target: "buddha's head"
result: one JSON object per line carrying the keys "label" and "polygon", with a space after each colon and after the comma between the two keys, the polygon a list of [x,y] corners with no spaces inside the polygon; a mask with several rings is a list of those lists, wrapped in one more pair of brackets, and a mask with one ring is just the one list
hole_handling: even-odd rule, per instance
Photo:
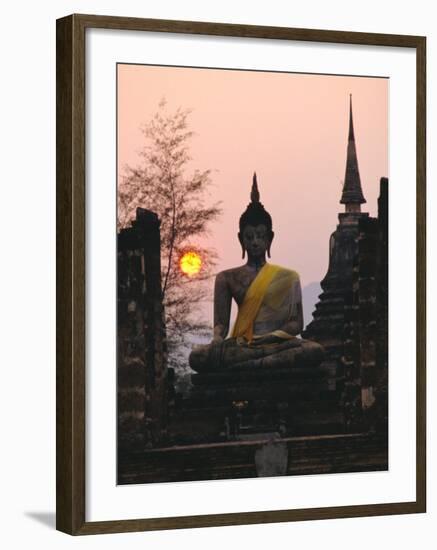
{"label": "buddha's head", "polygon": [[240,218],[238,238],[242,247],[242,257],[244,258],[247,251],[249,259],[258,260],[265,258],[266,253],[270,258],[270,249],[274,234],[272,230],[272,219],[270,215],[259,200],[260,196],[257,184],[256,172],[253,177],[253,181],[251,193],[251,201]]}

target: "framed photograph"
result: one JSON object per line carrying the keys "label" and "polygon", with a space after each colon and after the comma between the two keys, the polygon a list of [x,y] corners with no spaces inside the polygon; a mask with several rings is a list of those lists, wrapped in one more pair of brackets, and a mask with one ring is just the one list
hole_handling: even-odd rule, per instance
{"label": "framed photograph", "polygon": [[57,529],[73,535],[411,513],[426,511],[425,382],[426,37],[81,15],[73,15],[57,20]]}

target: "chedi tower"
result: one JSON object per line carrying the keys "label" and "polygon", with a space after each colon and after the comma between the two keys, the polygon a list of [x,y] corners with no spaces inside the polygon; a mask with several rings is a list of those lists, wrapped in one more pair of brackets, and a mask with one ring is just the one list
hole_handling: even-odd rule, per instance
{"label": "chedi tower", "polygon": [[321,283],[322,291],[311,321],[303,333],[304,338],[312,339],[323,345],[326,351],[328,359],[339,364],[344,354],[343,350],[345,318],[345,304],[349,303],[352,290],[354,260],[357,254],[357,240],[359,232],[359,221],[368,217],[368,213],[361,213],[361,204],[366,202],[362,191],[353,123],[352,104],[352,97],[350,97],[349,130],[345,177],[340,203],[345,205],[345,211],[338,215],[339,223],[335,231],[331,234],[329,242],[329,264],[327,273]]}

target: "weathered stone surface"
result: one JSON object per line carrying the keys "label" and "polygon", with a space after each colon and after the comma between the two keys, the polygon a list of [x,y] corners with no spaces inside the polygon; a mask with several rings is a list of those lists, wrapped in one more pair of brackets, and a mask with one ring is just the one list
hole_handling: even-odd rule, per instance
{"label": "weathered stone surface", "polygon": [[342,401],[346,422],[346,431],[356,431],[376,426],[384,431],[387,426],[388,291],[388,255],[387,251],[388,219],[388,180],[382,177],[379,204],[378,219],[354,214],[355,224],[339,225],[331,243],[331,253],[328,273],[322,283],[323,292],[314,312],[314,319],[303,334],[308,338],[313,338],[324,346],[328,358],[337,363],[337,387],[343,392]]}
{"label": "weathered stone surface", "polygon": [[[118,483],[122,484],[221,479],[250,478],[257,477],[255,454],[262,446],[269,443],[269,439],[252,440],[202,444],[127,452],[119,464]],[[336,435],[293,437],[281,439],[281,443],[286,445],[288,452],[286,475],[305,475],[352,472],[383,471],[388,469],[387,436],[375,434],[338,434]]]}
{"label": "weathered stone surface", "polygon": [[119,450],[127,446],[135,445],[154,444],[162,439],[166,432],[167,424],[168,392],[168,377],[165,354],[165,335],[161,294],[160,243],[159,220],[153,212],[137,208],[137,216],[131,227],[123,230],[118,234],[117,261],[118,277],[117,300],[117,390],[118,438]]}
{"label": "weathered stone surface", "polygon": [[271,440],[259,447],[255,452],[254,458],[257,475],[259,477],[268,477],[285,475],[287,471],[288,459],[288,448],[286,443],[276,440]]}
{"label": "weathered stone surface", "polygon": [[[311,321],[303,333],[303,337],[314,340],[322,345],[329,360],[340,361],[344,353],[344,327],[346,314],[345,306],[350,300],[353,288],[353,265],[357,252],[357,239],[359,232],[359,220],[365,218],[369,214],[362,213],[344,216],[339,215],[340,221],[335,232],[330,237],[330,251],[328,271],[321,283],[322,291]],[[343,223],[346,218],[351,223]]]}

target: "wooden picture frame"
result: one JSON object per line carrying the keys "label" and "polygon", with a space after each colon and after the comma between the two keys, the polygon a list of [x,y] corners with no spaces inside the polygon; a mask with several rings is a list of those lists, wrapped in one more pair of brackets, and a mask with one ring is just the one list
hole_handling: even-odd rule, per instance
{"label": "wooden picture frame", "polygon": [[[274,27],[84,15],[71,15],[57,21],[57,292],[57,530],[74,535],[263,523],[426,512],[426,305],[426,237],[425,233],[426,209],[426,37]],[[416,266],[417,279],[416,440],[416,499],[408,502],[283,510],[88,522],[86,518],[86,493],[85,442],[86,420],[85,377],[86,368],[85,349],[86,288],[85,279],[86,238],[85,227],[86,192],[85,183],[86,150],[85,145],[85,76],[86,54],[85,32],[91,28],[265,39],[405,48],[416,50],[416,124],[417,261]]]}

